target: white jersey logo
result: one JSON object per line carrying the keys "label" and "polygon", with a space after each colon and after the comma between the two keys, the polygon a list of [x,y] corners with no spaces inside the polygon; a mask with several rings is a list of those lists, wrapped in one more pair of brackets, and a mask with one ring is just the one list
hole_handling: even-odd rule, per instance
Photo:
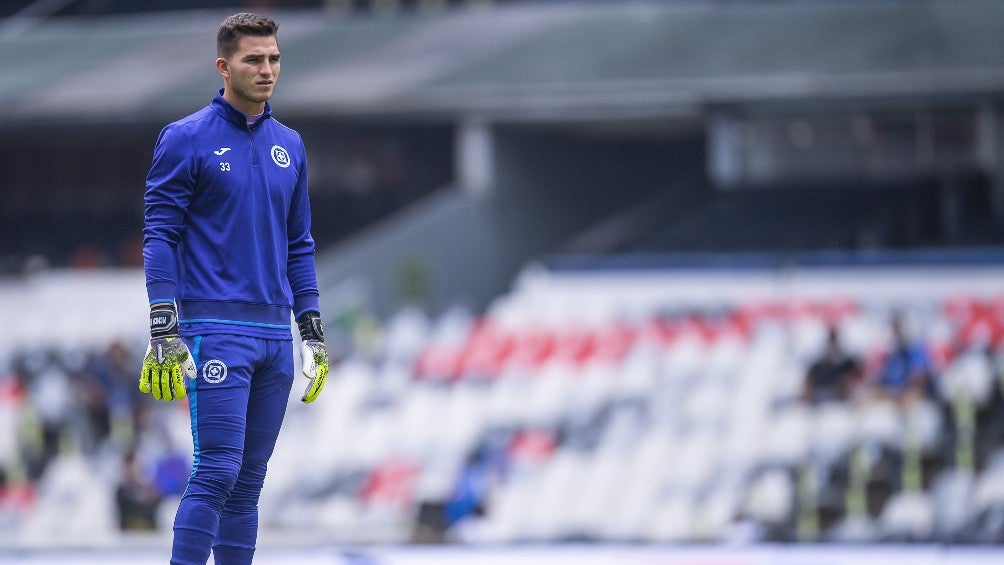
{"label": "white jersey logo", "polygon": [[276,165],[282,168],[287,168],[290,164],[290,158],[286,149],[278,145],[273,145],[271,149],[271,156]]}
{"label": "white jersey logo", "polygon": [[213,151],[214,155],[220,156],[224,155],[226,152],[230,151],[231,148],[227,147],[222,147],[218,150]]}
{"label": "white jersey logo", "polygon": [[227,377],[228,369],[225,363],[217,359],[213,359],[206,362],[206,363],[203,367],[202,374],[203,378],[207,383],[214,384],[222,382]]}

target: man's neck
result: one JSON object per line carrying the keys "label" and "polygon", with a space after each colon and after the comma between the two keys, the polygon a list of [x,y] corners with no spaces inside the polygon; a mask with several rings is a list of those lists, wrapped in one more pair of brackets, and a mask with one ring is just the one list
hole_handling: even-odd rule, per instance
{"label": "man's neck", "polygon": [[229,90],[225,89],[222,97],[232,106],[249,117],[259,115],[265,112],[265,103],[254,103],[243,100],[236,100],[229,94]]}

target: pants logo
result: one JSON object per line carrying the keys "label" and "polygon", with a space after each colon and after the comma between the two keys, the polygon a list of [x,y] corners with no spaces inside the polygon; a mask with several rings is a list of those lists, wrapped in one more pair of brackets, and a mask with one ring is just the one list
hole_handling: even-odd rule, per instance
{"label": "pants logo", "polygon": [[228,370],[226,364],[217,359],[213,359],[206,362],[203,367],[202,374],[203,378],[207,383],[214,384],[222,382],[226,378]]}

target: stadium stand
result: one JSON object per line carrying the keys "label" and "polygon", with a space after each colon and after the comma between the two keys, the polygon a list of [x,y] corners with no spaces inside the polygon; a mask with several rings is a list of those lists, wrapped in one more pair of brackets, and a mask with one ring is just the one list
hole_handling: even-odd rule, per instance
{"label": "stadium stand", "polygon": [[[899,541],[993,543],[1004,541],[1000,518],[1004,508],[1001,350],[1004,340],[999,264],[946,268],[751,270],[745,273],[666,271],[564,272],[528,267],[510,292],[499,297],[482,315],[458,307],[433,316],[417,308],[403,308],[373,334],[359,333],[355,354],[335,373],[320,410],[308,411],[291,402],[288,431],[280,442],[264,499],[267,530],[353,543],[433,541],[476,543],[602,541]],[[26,316],[4,344],[4,400],[21,425],[3,444],[7,484],[4,491],[5,540],[38,541],[59,521],[66,540],[116,539],[119,522],[115,502],[121,458],[132,451],[161,500],[154,512],[163,531],[187,468],[187,417],[181,405],[155,406],[137,401],[132,372],[140,354],[139,312],[97,330],[70,318],[62,334],[47,334]],[[929,396],[898,400],[879,394],[874,380],[892,343],[891,315],[905,314],[911,333],[931,351],[935,384]],[[833,324],[841,329],[847,350],[863,359],[866,377],[847,402],[810,404],[800,401],[802,378]],[[90,284],[97,300],[116,301],[142,288],[135,276],[72,279],[72,285]],[[31,294],[45,303],[67,291],[68,281],[44,275],[5,295],[5,308]],[[66,529],[66,512],[72,508],[82,518]],[[313,449],[311,438],[324,436],[324,449]],[[88,393],[69,395],[69,380]],[[928,276],[928,285],[910,283],[915,276]]]}

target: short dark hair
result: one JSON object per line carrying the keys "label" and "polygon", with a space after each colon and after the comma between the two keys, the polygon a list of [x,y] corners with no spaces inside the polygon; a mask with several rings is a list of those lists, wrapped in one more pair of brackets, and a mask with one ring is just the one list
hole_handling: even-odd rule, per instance
{"label": "short dark hair", "polygon": [[217,35],[217,53],[219,57],[228,59],[236,52],[239,39],[244,36],[268,37],[277,35],[278,24],[269,18],[253,13],[242,12],[228,17],[221,23]]}

